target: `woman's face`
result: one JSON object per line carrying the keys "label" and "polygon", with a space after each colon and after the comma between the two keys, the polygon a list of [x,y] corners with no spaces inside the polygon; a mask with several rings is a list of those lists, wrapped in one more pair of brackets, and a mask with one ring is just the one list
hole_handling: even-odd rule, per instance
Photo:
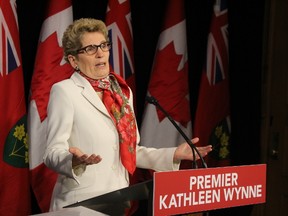
{"label": "woman's face", "polygon": [[[83,51],[79,53],[78,54],[78,58],[77,58],[73,56],[68,57],[71,64],[74,68],[78,66],[79,70],[89,77],[93,78],[94,79],[98,79],[106,77],[109,73],[109,58],[110,52],[108,51],[103,51],[99,46],[95,54],[90,55]],[[99,45],[106,42],[105,38],[103,34],[99,32],[88,32],[83,34],[82,39],[82,47],[85,47],[89,45]],[[72,58],[71,60],[69,59]]]}

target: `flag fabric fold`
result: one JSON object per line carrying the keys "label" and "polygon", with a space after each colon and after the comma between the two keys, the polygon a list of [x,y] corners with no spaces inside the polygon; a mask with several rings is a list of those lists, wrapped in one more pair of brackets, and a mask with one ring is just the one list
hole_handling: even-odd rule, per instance
{"label": "flag fabric fold", "polygon": [[120,1],[109,0],[107,7],[105,22],[107,26],[109,37],[112,43],[112,48],[110,51],[110,65],[113,71],[123,77],[131,89],[133,93],[135,102],[136,91],[135,93],[135,84],[134,61],[133,40],[133,36],[131,20],[131,9],[130,0],[126,0]]}
{"label": "flag fabric fold", "polygon": [[231,128],[230,117],[229,86],[228,60],[228,17],[227,0],[216,0],[214,6],[214,11],[210,26],[210,32],[208,36],[206,61],[203,68],[197,106],[194,125],[194,135],[200,137],[199,145],[204,145],[211,144],[213,149],[213,150],[206,158],[208,166],[212,167],[230,165],[230,159]]}
{"label": "flag fabric fold", "polygon": [[30,162],[29,166],[31,175],[31,186],[36,198],[38,205],[42,212],[46,212],[49,211],[50,201],[57,176],[55,172],[47,168],[43,163],[43,159],[46,143],[46,129],[47,125],[46,120],[48,103],[50,90],[53,84],[66,78],[70,77],[73,72],[73,68],[64,61],[62,47],[62,36],[67,26],[73,22],[72,4],[71,0],[62,0],[64,1],[50,0],[47,9],[46,17],[42,25],[39,40],[31,86],[29,107],[28,114],[29,149],[29,158]]}
{"label": "flag fabric fold", "polygon": [[0,180],[1,189],[0,192],[0,215],[13,216],[15,215],[24,216],[31,214],[29,172],[27,122],[24,85],[19,35],[17,12],[16,11],[16,1],[0,0],[0,36],[1,40],[0,51],[0,112],[1,110],[0,119]]}
{"label": "flag fabric fold", "polygon": [[[168,1],[163,29],[159,37],[154,59],[153,66],[148,87],[147,96],[153,96],[159,103],[170,115],[189,138],[192,138],[192,132],[189,97],[188,72],[188,60],[186,34],[186,24],[184,6],[184,2],[175,0]],[[149,147],[155,147],[159,148],[164,147],[175,147],[185,140],[165,115],[152,104],[146,104],[145,108],[140,132],[141,134],[141,145]]]}
{"label": "flag fabric fold", "polygon": [[[110,66],[111,70],[121,76],[126,82],[133,92],[134,112],[136,112],[136,87],[135,83],[134,62],[133,36],[131,14],[131,9],[130,0],[117,1],[113,0],[108,0],[105,22],[108,30],[109,37],[112,43],[112,48],[110,51],[110,58],[109,56]],[[131,208],[126,210],[126,215],[133,215],[138,207],[138,202],[134,201],[131,204]],[[138,176],[139,172],[137,168],[133,175],[129,175],[130,181],[130,185],[137,183],[139,181]]]}

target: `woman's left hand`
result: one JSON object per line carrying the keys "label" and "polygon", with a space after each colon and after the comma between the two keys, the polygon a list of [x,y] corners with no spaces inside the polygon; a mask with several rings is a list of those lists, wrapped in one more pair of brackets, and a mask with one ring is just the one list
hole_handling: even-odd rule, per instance
{"label": "woman's left hand", "polygon": [[[189,144],[185,142],[185,143],[180,144],[177,148],[174,154],[174,162],[179,162],[182,160],[194,160],[192,150]],[[202,157],[205,157],[208,153],[212,151],[212,147],[211,145],[207,145],[207,146],[200,147],[196,147]],[[191,140],[193,144],[196,144],[199,140],[199,138],[197,137]],[[199,155],[196,153],[195,152],[196,160],[200,159]]]}

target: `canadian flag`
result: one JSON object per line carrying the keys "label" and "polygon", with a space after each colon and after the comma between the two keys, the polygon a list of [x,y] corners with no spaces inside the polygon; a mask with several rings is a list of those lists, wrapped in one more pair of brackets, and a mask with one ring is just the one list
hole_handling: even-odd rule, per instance
{"label": "canadian flag", "polygon": [[37,52],[32,80],[31,83],[30,101],[28,113],[29,154],[31,178],[31,185],[39,206],[42,212],[48,212],[50,205],[50,201],[57,176],[57,174],[47,168],[43,163],[43,159],[46,143],[46,129],[47,125],[46,120],[47,112],[46,112],[51,86],[55,83],[71,76],[73,71],[71,66],[64,61],[62,47],[62,36],[67,26],[72,23],[73,19],[72,5],[71,0],[64,0],[60,1],[56,0],[50,0],[47,10],[47,15],[42,25]]}
{"label": "canadian flag", "polygon": [[[184,1],[170,0],[167,5],[166,18],[163,30],[159,37],[147,94],[149,96],[153,96],[175,121],[188,137],[192,137],[192,131],[189,98],[188,71],[188,60],[186,40],[186,23],[184,13]],[[164,147],[174,147],[184,141],[184,139],[165,115],[152,104],[147,104],[145,108],[140,132],[141,134],[141,145],[149,147],[155,147],[159,148]]]}

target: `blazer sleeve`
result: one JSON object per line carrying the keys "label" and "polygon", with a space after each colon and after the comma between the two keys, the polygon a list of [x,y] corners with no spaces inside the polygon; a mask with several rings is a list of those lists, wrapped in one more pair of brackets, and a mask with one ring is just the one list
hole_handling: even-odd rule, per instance
{"label": "blazer sleeve", "polygon": [[73,122],[73,107],[69,98],[61,86],[56,84],[52,87],[48,106],[47,111],[47,144],[43,160],[46,166],[59,173],[68,177],[73,178],[77,181],[73,172],[72,165],[72,155],[69,151],[69,147],[68,140],[69,139]]}
{"label": "blazer sleeve", "polygon": [[[143,146],[139,146],[140,140],[140,136],[139,131],[137,126],[137,136],[136,157],[136,166],[140,168],[149,169],[151,169],[157,171],[164,171],[179,170],[180,164],[181,163],[174,163],[173,161],[174,153],[176,149],[176,147],[164,148],[158,148],[160,149],[152,148],[148,148]],[[131,106],[133,110],[133,95],[131,90],[130,88],[130,93],[131,97],[129,99],[130,106]]]}
{"label": "blazer sleeve", "polygon": [[164,171],[179,170],[180,164],[181,163],[174,163],[173,161],[174,153],[176,149],[176,147],[166,148],[158,148],[160,149],[153,148],[149,148],[142,146],[137,146],[136,157],[137,157],[136,164],[137,167],[147,169],[151,169],[157,171]]}

